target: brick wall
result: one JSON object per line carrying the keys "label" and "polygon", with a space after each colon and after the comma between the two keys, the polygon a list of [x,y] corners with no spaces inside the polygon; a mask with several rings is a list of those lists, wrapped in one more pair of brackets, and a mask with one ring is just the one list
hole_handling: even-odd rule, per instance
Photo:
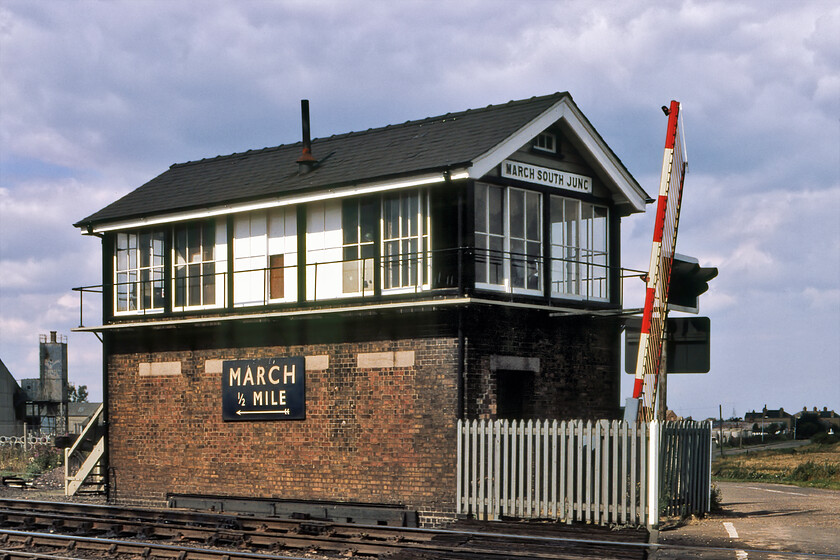
{"label": "brick wall", "polygon": [[[398,504],[429,511],[453,511],[454,491],[457,338],[431,338],[303,345],[184,349],[159,352],[120,352],[120,344],[113,344],[109,359],[110,461],[115,474],[117,501],[161,505],[167,492]],[[278,357],[311,356],[316,369],[306,371],[306,421],[222,422],[221,377],[217,360]],[[375,359],[393,355],[392,363]],[[374,359],[360,361],[360,354]]]}
{"label": "brick wall", "polygon": [[494,308],[472,312],[467,328],[467,367],[465,409],[468,418],[495,418],[497,410],[497,371],[502,370],[520,371],[533,377],[533,400],[525,418],[561,419],[586,418],[620,418],[620,328],[617,320],[575,316],[550,317],[544,313],[532,313]]}
{"label": "brick wall", "polygon": [[[110,425],[110,463],[115,475],[114,496],[119,502],[162,506],[168,493],[400,504],[421,512],[421,521],[431,524],[455,513],[455,425],[458,407],[458,312],[282,322],[119,332],[106,337]],[[500,370],[529,372],[534,381],[527,414],[535,418],[616,418],[619,413],[619,327],[614,320],[562,317],[494,307],[465,310],[460,319],[465,342],[464,414],[468,418],[495,418],[497,410],[497,377]],[[306,356],[306,420],[222,422],[221,360],[292,357]]]}

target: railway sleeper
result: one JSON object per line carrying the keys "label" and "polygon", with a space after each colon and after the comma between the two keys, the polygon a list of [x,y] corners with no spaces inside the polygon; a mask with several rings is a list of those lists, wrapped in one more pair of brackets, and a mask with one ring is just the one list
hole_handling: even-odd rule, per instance
{"label": "railway sleeper", "polygon": [[244,541],[243,535],[241,533],[231,532],[223,530],[219,530],[207,536],[204,543],[210,546],[226,545],[233,546],[241,546]]}
{"label": "railway sleeper", "polygon": [[93,523],[90,521],[81,521],[76,524],[76,527],[74,533],[75,535],[86,536],[90,535],[93,531]]}
{"label": "railway sleeper", "polygon": [[311,522],[301,522],[295,531],[297,534],[307,536],[320,536],[325,534],[331,525],[323,523]]}

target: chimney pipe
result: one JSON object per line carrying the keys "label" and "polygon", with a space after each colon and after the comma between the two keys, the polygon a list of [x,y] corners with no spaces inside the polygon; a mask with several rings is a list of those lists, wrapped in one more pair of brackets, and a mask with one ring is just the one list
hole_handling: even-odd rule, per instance
{"label": "chimney pipe", "polygon": [[301,106],[302,132],[302,152],[300,157],[296,160],[299,165],[299,173],[306,173],[312,170],[318,161],[312,156],[311,149],[310,127],[309,108],[309,101],[305,99],[301,99]]}

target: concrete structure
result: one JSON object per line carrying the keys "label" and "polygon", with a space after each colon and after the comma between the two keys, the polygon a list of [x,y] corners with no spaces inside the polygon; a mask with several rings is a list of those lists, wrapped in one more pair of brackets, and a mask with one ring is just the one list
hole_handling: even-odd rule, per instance
{"label": "concrete structure", "polygon": [[68,377],[67,338],[52,330],[49,335],[41,335],[39,343],[39,379],[22,379],[21,386],[26,396],[26,421],[32,429],[51,435],[67,433],[68,429]]}

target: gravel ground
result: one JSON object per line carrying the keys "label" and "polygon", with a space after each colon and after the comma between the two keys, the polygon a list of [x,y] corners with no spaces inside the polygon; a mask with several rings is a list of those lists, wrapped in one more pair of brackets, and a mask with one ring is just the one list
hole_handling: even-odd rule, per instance
{"label": "gravel ground", "polygon": [[0,497],[14,499],[25,499],[45,501],[54,501],[88,503],[97,503],[102,504],[106,503],[104,496],[92,495],[81,495],[70,497],[64,495],[64,467],[60,466],[36,478],[32,483],[22,487],[12,484],[0,484]]}

